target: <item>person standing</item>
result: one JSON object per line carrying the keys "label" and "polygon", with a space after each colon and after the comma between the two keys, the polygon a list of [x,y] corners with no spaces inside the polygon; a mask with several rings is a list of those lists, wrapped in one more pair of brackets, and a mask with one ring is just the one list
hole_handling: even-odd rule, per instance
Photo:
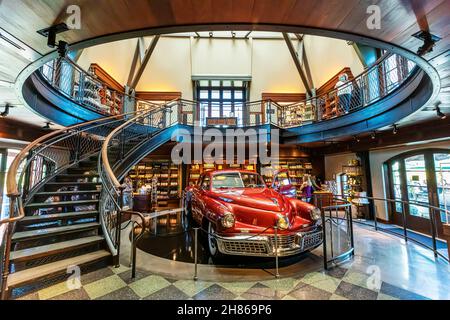
{"label": "person standing", "polygon": [[337,104],[338,102],[340,107],[339,109],[344,111],[345,115],[346,114],[350,111],[350,106],[352,95],[352,83],[348,81],[348,77],[346,73],[342,73],[339,77],[338,81],[335,86],[336,89],[337,87],[337,95],[338,99]]}
{"label": "person standing", "polygon": [[302,194],[302,201],[306,202],[311,203],[312,198],[314,190],[311,180],[309,176],[304,176],[303,178],[303,182],[300,188],[300,190]]}
{"label": "person standing", "polygon": [[123,191],[123,210],[133,210],[133,186],[132,181],[130,177],[125,177],[123,185],[122,183]]}

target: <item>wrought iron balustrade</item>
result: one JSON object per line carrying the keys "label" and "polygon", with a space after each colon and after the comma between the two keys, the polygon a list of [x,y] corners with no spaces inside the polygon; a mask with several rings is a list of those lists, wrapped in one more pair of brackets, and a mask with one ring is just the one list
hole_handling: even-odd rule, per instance
{"label": "wrought iron balustrade", "polygon": [[[360,110],[382,99],[402,85],[415,69],[415,63],[399,55],[388,53],[361,74],[337,87],[302,101],[286,105],[282,105],[270,100],[253,101],[249,102],[224,103],[193,101],[178,99],[169,103],[175,113],[173,117],[178,117],[177,121],[182,124],[191,125],[198,122],[202,126],[207,126],[207,118],[219,118],[223,121],[229,120],[237,127],[255,126],[269,123],[282,128],[288,128],[331,119]],[[86,108],[104,114],[121,114],[125,104],[131,104],[130,110],[145,110],[151,108],[154,103],[142,100],[111,89],[97,78],[94,74],[87,72],[68,58],[61,58],[48,62],[40,68],[41,74],[48,82],[52,86],[63,95]]]}
{"label": "wrought iron balustrade", "polygon": [[131,211],[132,208],[124,208],[123,195],[123,186],[119,181],[120,177],[116,170],[137,148],[163,130],[178,123],[178,117],[176,111],[177,104],[170,102],[160,107],[146,111],[139,112],[133,117],[116,128],[105,138],[98,161],[99,175],[102,183],[101,204],[99,210],[104,233],[108,235],[107,239],[114,256],[118,257],[120,253],[120,235],[123,211]]}

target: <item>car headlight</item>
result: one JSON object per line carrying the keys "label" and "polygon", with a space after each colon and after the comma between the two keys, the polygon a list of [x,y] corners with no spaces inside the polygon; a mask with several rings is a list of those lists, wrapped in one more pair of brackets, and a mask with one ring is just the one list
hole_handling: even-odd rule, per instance
{"label": "car headlight", "polygon": [[225,228],[230,228],[234,226],[235,222],[235,218],[233,214],[231,213],[227,213],[222,217],[221,222],[222,226]]}
{"label": "car headlight", "polygon": [[289,222],[287,217],[282,215],[278,215],[277,226],[279,229],[284,230],[288,229],[289,225]]}
{"label": "car headlight", "polygon": [[312,220],[316,221],[320,220],[322,216],[321,214],[321,210],[319,208],[315,207],[314,208],[310,210],[310,216]]}

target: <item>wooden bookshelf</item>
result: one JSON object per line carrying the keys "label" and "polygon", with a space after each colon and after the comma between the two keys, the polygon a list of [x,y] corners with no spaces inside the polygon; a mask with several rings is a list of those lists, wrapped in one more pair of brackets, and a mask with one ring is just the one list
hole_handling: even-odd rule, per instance
{"label": "wooden bookshelf", "polygon": [[237,169],[242,170],[246,170],[256,172],[256,164],[251,164],[247,162],[244,164],[206,164],[208,163],[201,164],[197,164],[189,165],[187,169],[187,185],[191,185],[197,183],[199,176],[205,172],[218,170]]}
{"label": "wooden bookshelf", "polygon": [[133,182],[133,188],[136,193],[142,185],[151,185],[153,178],[157,178],[157,191],[158,207],[169,207],[178,206],[181,196],[181,171],[180,166],[174,164],[168,160],[149,160],[145,159],[130,170],[129,175]]}
{"label": "wooden bookshelf", "polygon": [[307,159],[300,158],[296,159],[282,159],[279,161],[279,165],[274,166],[268,165],[261,165],[261,173],[265,182],[268,186],[272,186],[273,177],[275,172],[283,169],[287,169],[293,185],[295,185],[297,189],[297,193],[300,197],[300,188],[303,182],[303,177],[306,175],[311,175],[312,171],[312,163]]}

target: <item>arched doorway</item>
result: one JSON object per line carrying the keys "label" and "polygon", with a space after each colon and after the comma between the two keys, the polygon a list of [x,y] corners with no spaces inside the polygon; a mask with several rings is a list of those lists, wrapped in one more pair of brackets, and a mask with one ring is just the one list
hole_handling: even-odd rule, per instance
{"label": "arched doorway", "polygon": [[[428,205],[450,210],[450,150],[446,149],[422,149],[401,154],[392,158],[385,163],[388,175],[387,192],[389,198],[397,200],[414,201],[424,205]],[[440,212],[422,206],[410,204],[395,203],[389,206],[389,221],[398,225],[403,225],[403,215],[405,216],[407,224],[407,228],[422,233],[432,235],[432,226],[434,222],[437,237],[442,235],[443,232],[442,223],[448,223],[448,218],[444,212]],[[434,218],[432,222],[430,218]]]}

